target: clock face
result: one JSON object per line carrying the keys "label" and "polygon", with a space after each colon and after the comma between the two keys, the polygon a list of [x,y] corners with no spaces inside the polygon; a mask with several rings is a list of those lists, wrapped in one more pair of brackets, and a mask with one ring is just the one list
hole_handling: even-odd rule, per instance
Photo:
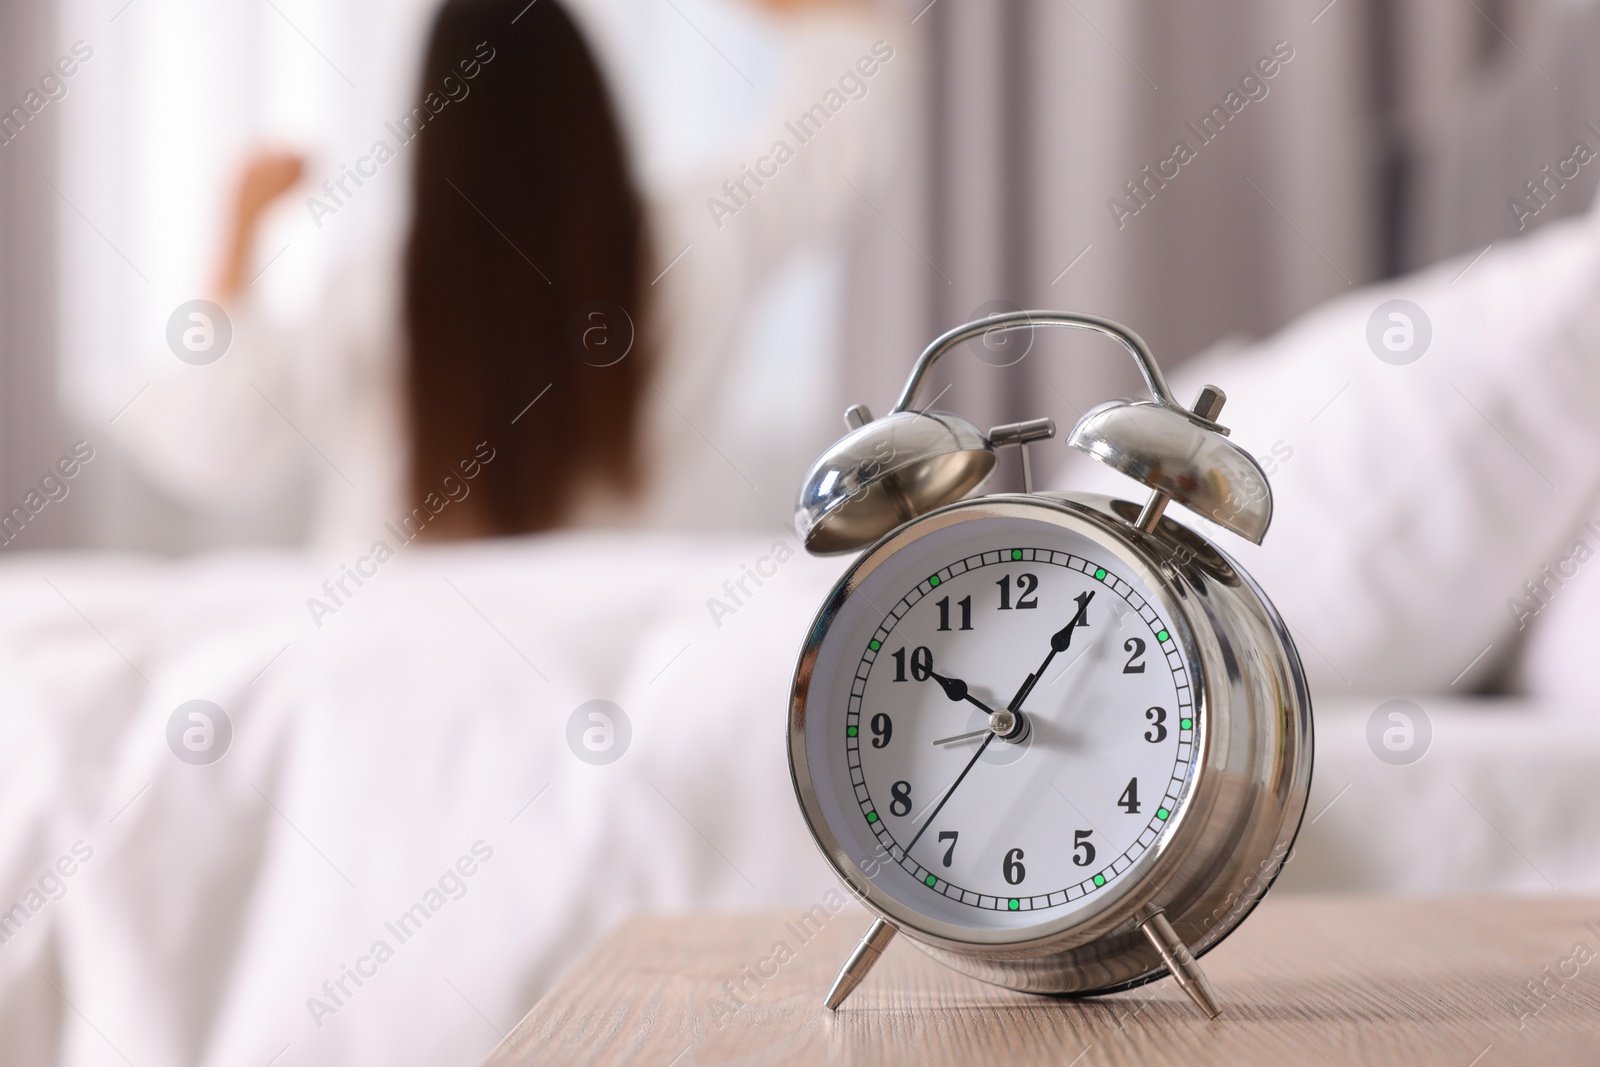
{"label": "clock face", "polygon": [[1021,934],[1029,928],[1082,918],[1132,888],[1165,833],[1179,820],[1192,783],[1199,726],[1193,675],[1184,642],[1141,566],[1105,531],[1060,517],[1033,519],[1012,514],[933,524],[928,533],[888,554],[882,549],[858,566],[860,583],[825,621],[805,700],[805,766],[812,781],[816,813],[859,874],[915,916],[962,929]]}

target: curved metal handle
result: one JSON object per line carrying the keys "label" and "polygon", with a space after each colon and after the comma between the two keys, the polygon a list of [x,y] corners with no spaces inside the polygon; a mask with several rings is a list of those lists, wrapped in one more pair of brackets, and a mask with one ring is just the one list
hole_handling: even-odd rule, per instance
{"label": "curved metal handle", "polygon": [[933,365],[946,351],[963,342],[995,331],[1004,332],[1028,326],[1052,326],[1086,330],[1106,336],[1120,343],[1134,359],[1153,397],[1161,404],[1180,411],[1184,410],[1174,399],[1146,343],[1136,334],[1119,323],[1092,315],[1046,311],[1020,311],[1006,313],[955,328],[938,337],[923,351],[893,409],[893,413],[909,410],[924,379]]}

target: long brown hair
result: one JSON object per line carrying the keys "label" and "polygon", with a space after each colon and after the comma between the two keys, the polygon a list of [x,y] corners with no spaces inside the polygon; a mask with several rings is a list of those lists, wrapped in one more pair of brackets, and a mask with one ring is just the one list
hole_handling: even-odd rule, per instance
{"label": "long brown hair", "polygon": [[484,536],[535,531],[561,525],[581,483],[596,482],[629,492],[638,485],[637,414],[647,366],[643,270],[647,243],[643,205],[634,186],[616,114],[597,64],[570,16],[553,0],[446,0],[435,19],[424,65],[418,123],[411,230],[405,258],[404,306],[413,503],[439,493],[442,479],[493,450],[467,495],[444,508],[434,528],[446,536]]}

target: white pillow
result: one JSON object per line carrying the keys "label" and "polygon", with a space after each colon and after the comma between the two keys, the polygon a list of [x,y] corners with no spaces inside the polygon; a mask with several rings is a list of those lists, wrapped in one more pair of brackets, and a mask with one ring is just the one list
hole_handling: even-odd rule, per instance
{"label": "white pillow", "polygon": [[1533,696],[1546,706],[1563,711],[1586,710],[1600,702],[1593,675],[1596,618],[1600,618],[1600,521],[1592,520],[1570,535],[1569,542],[1558,546],[1546,562],[1547,569],[1529,577],[1524,588],[1508,599],[1505,617],[1519,621],[1526,643],[1511,680],[1513,689]]}
{"label": "white pillow", "polygon": [[[1215,382],[1230,396],[1221,417],[1239,443],[1266,462],[1277,505],[1273,527],[1259,548],[1175,508],[1168,513],[1219,540],[1260,582],[1290,624],[1316,691],[1352,693],[1470,692],[1512,661],[1525,634],[1505,603],[1545,566],[1567,554],[1600,486],[1600,217],[1592,213],[1495,246],[1475,262],[1470,256],[1337,298],[1259,344],[1197,358],[1173,376],[1180,400],[1190,399],[1202,383]],[[1379,307],[1398,298],[1415,303],[1414,362],[1400,365],[1380,359],[1367,336]],[[1582,659],[1551,657],[1545,672],[1581,671]],[[1094,487],[1137,494],[1125,479],[1112,476]],[[1383,312],[1377,331],[1403,325]],[[1424,318],[1432,335],[1423,349]]]}

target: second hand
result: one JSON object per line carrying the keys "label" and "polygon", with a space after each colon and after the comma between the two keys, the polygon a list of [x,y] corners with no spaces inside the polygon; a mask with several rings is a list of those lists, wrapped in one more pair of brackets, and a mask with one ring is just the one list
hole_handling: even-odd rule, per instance
{"label": "second hand", "polygon": [[948,789],[905,849],[905,854],[909,856],[914,846],[932,823],[934,819],[967,774],[981,757],[989,745],[998,735],[991,731],[960,774]]}

